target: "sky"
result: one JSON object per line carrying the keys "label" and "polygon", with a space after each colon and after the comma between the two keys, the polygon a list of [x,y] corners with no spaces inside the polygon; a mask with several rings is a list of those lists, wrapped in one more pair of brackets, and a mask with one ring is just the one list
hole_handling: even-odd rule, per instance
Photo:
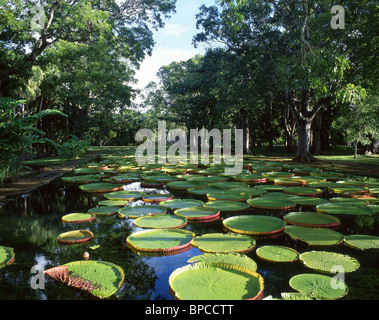
{"label": "sky", "polygon": [[195,16],[198,12],[201,5],[211,6],[215,4],[215,0],[177,0],[176,7],[176,13],[171,14],[171,18],[165,20],[165,27],[154,32],[154,36],[155,44],[152,55],[145,58],[135,76],[138,81],[136,88],[141,89],[145,88],[150,81],[158,82],[156,75],[160,67],[167,65],[174,61],[178,61],[187,60],[193,57],[197,54],[203,54],[205,51],[205,45],[200,45],[196,49],[192,44],[193,35],[201,31],[196,29],[196,20]]}

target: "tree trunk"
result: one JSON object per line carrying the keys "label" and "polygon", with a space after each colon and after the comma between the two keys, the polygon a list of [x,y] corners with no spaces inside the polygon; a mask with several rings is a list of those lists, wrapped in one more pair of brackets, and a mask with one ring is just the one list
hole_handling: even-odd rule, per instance
{"label": "tree trunk", "polygon": [[358,149],[357,151],[358,147],[358,137],[357,137],[354,143],[354,159],[357,159],[357,153]]}
{"label": "tree trunk", "polygon": [[298,126],[297,124],[298,133],[298,137],[297,152],[296,157],[292,160],[296,161],[301,162],[307,162],[314,161],[315,159],[309,151],[310,141],[311,126],[312,122],[309,118],[305,120],[298,120]]}
{"label": "tree trunk", "polygon": [[313,122],[313,133],[312,150],[312,154],[317,155],[321,153],[321,139],[322,119],[322,110],[315,118]]}

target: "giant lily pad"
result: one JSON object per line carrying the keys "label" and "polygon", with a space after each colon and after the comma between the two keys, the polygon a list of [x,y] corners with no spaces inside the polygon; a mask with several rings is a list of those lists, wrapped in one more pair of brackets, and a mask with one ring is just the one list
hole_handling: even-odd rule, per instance
{"label": "giant lily pad", "polygon": [[331,203],[327,204],[323,204],[316,206],[317,211],[323,213],[332,214],[337,215],[335,214],[352,215],[368,215],[370,216],[374,214],[373,210],[369,208],[362,206],[358,206],[349,204],[341,203]]}
{"label": "giant lily pad", "polygon": [[175,190],[186,190],[189,188],[195,187],[198,186],[205,186],[209,184],[209,182],[205,181],[191,181],[185,180],[187,181],[177,181],[169,182],[166,184],[167,188]]}
{"label": "giant lily pad", "polygon": [[74,244],[87,242],[93,238],[93,233],[87,230],[75,230],[67,232],[61,234],[57,237],[57,241],[60,243],[65,244]]}
{"label": "giant lily pad", "polygon": [[5,267],[3,266],[9,265],[14,262],[15,256],[14,249],[9,247],[1,246],[0,247],[0,268]]}
{"label": "giant lily pad", "polygon": [[294,209],[297,205],[293,202],[288,200],[271,198],[269,197],[259,197],[261,198],[256,198],[248,199],[247,202],[251,207],[256,209],[275,210],[285,210],[283,211]]}
{"label": "giant lily pad", "polygon": [[186,226],[187,224],[187,219],[184,217],[175,216],[166,214],[157,214],[159,215],[148,216],[144,216],[139,218],[134,221],[134,224],[138,227],[144,228],[159,229],[178,228],[182,228]]}
{"label": "giant lily pad", "polygon": [[232,201],[223,201],[219,200],[221,201],[214,201],[206,202],[203,207],[210,208],[214,208],[219,210],[222,212],[236,212],[245,211],[249,209],[250,208],[248,204],[244,202]]}
{"label": "giant lily pad", "polygon": [[189,222],[193,222],[210,221],[218,220],[220,217],[220,210],[212,208],[202,207],[187,207],[189,208],[184,208],[175,210],[174,213],[176,215],[185,217]]}
{"label": "giant lily pad", "polygon": [[347,235],[349,236],[345,236],[344,242],[349,246],[353,248],[362,250],[373,249],[378,249],[379,247],[379,238],[378,236],[368,235]]}
{"label": "giant lily pad", "polygon": [[283,192],[285,193],[297,195],[302,196],[322,196],[323,191],[322,190],[322,189],[307,187],[287,187]]}
{"label": "giant lily pad", "polygon": [[191,242],[194,238],[195,234],[189,231],[180,229],[152,229],[133,233],[127,237],[127,243],[135,249],[140,251],[155,252],[163,252],[161,253],[176,251],[190,246]]}
{"label": "giant lily pad", "polygon": [[348,291],[348,287],[342,280],[338,279],[334,279],[329,276],[318,274],[310,274],[300,274],[295,276],[290,279],[289,284],[293,289],[298,291],[303,294],[308,295],[314,298],[323,299],[337,299],[347,295]]}
{"label": "giant lily pad", "polygon": [[214,193],[226,191],[228,190],[227,188],[214,186],[210,185],[212,186],[206,186],[194,187],[187,189],[187,193],[188,192],[192,194],[200,196],[204,196],[209,193]]}
{"label": "giant lily pad", "polygon": [[340,233],[330,229],[326,228],[311,228],[299,226],[286,226],[284,230],[292,239],[296,240],[300,240],[305,242],[310,245],[336,245],[340,243],[344,240],[344,236]]}
{"label": "giant lily pad", "polygon": [[232,181],[228,182],[215,182],[208,185],[213,187],[213,186],[225,188],[229,189],[236,188],[243,188],[248,187],[248,185],[244,183],[240,182]]}
{"label": "giant lily pad", "polygon": [[318,228],[330,228],[339,226],[341,223],[339,219],[331,215],[313,212],[307,212],[304,211],[300,212],[293,212],[289,213],[282,218],[290,224],[300,226]]}
{"label": "giant lily pad", "polygon": [[263,246],[258,248],[256,251],[258,257],[264,260],[272,262],[292,262],[298,259],[299,255],[299,253],[294,249],[288,247],[275,245],[266,245],[268,246]]}
{"label": "giant lily pad", "polygon": [[310,207],[314,207],[320,204],[330,203],[329,202],[329,201],[323,198],[314,197],[304,196],[294,196],[287,199],[293,202],[298,206]]}
{"label": "giant lily pad", "polygon": [[103,175],[97,174],[93,174],[95,175],[86,175],[72,176],[62,177],[61,180],[64,183],[75,184],[79,184],[96,183],[100,181],[102,176]]}
{"label": "giant lily pad", "polygon": [[319,271],[329,273],[335,273],[334,266],[342,267],[344,273],[352,272],[357,270],[360,265],[358,261],[350,256],[332,252],[324,251],[311,251],[300,254],[299,259],[306,267]]}
{"label": "giant lily pad", "polygon": [[246,174],[241,174],[237,176],[234,176],[233,179],[235,181],[243,182],[251,184],[257,184],[266,183],[267,181],[267,177],[259,173],[248,173]]}
{"label": "giant lily pad", "polygon": [[178,209],[190,207],[199,207],[203,206],[204,203],[202,201],[194,199],[171,199],[173,200],[169,200],[161,202],[160,205],[166,208],[175,210]]}
{"label": "giant lily pad", "polygon": [[143,201],[147,203],[160,203],[160,202],[173,199],[174,196],[170,194],[151,194],[147,195],[144,195],[142,198]]}
{"label": "giant lily pad", "polygon": [[127,207],[121,208],[118,212],[120,213],[119,214],[128,216],[129,218],[133,219],[148,215],[165,214],[167,211],[167,209],[163,207],[159,206],[151,205],[139,205],[141,206]]}
{"label": "giant lily pad", "polygon": [[144,194],[143,192],[135,191],[116,191],[118,192],[113,192],[104,194],[104,197],[110,200],[117,200],[134,201],[140,199],[141,199]]}
{"label": "giant lily pad", "polygon": [[233,191],[227,191],[223,192],[213,193],[207,194],[207,199],[210,201],[237,201],[244,202],[248,199],[251,198],[251,194],[247,192]]}
{"label": "giant lily pad", "polygon": [[182,300],[224,300],[261,299],[263,295],[264,283],[262,276],[250,269],[233,264],[217,262],[201,262],[193,265],[189,265],[175,270],[169,277],[169,282],[171,290],[175,293],[176,298]]}
{"label": "giant lily pad", "polygon": [[63,216],[62,218],[61,218],[63,222],[68,223],[82,223],[91,221],[95,219],[97,217],[93,214],[89,213],[74,213]]}
{"label": "giant lily pad", "polygon": [[255,235],[267,235],[277,233],[283,230],[286,224],[286,222],[279,218],[270,216],[256,215],[247,215],[243,216],[236,216],[228,218],[223,221],[223,225],[230,231],[242,234]]}
{"label": "giant lily pad", "polygon": [[102,206],[98,207],[92,208],[88,210],[89,213],[101,216],[111,216],[117,214],[119,210],[119,207],[113,206]]}
{"label": "giant lily pad", "polygon": [[88,291],[93,295],[100,298],[108,298],[120,289],[124,281],[124,272],[122,268],[112,263],[103,261],[77,261],[75,262],[71,262],[61,266],[52,268],[45,271],[49,276],[58,281],[65,283],[69,286],[75,287],[79,289]]}
{"label": "giant lily pad", "polygon": [[192,245],[199,248],[202,252],[219,253],[227,253],[231,252],[244,253],[252,251],[255,247],[256,241],[250,237],[246,235],[235,234],[231,233],[226,234],[220,233],[210,233],[195,237],[193,241],[192,240]]}
{"label": "giant lily pad", "polygon": [[257,263],[252,259],[245,254],[233,253],[205,253],[191,258],[187,261],[188,263],[207,262],[221,262],[228,263],[241,266],[242,267],[251,269],[253,271],[257,271]]}
{"label": "giant lily pad", "polygon": [[93,193],[103,193],[121,190],[123,189],[123,185],[122,184],[102,183],[89,183],[91,184],[86,184],[79,186],[80,190],[84,191],[82,192]]}

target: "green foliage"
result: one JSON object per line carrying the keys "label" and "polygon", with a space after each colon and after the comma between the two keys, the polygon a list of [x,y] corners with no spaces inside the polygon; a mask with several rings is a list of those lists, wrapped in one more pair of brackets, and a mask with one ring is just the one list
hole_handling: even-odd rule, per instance
{"label": "green foliage", "polygon": [[70,140],[58,146],[58,156],[63,160],[67,160],[76,159],[78,158],[85,153],[90,144],[88,140],[79,140],[77,136],[72,136]]}

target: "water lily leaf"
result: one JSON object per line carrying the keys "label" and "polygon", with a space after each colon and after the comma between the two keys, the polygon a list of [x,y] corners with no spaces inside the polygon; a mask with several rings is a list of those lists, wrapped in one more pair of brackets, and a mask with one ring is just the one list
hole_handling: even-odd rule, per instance
{"label": "water lily leaf", "polygon": [[359,206],[343,203],[328,203],[330,204],[325,204],[317,205],[316,208],[317,212],[318,212],[337,215],[339,214],[348,215],[366,215],[370,216],[374,214],[373,210],[369,208],[363,206]]}
{"label": "water lily leaf", "polygon": [[72,184],[80,184],[95,183],[100,181],[102,176],[103,175],[97,174],[93,175],[82,175],[76,176],[62,177],[61,180],[63,183]]}
{"label": "water lily leaf", "polygon": [[14,262],[15,256],[14,249],[9,247],[1,246],[0,247],[0,268],[5,267],[3,266],[9,265]]}
{"label": "water lily leaf", "polygon": [[343,297],[348,294],[348,287],[342,280],[338,279],[334,279],[330,276],[318,274],[310,274],[300,274],[295,276],[290,279],[289,284],[293,289],[298,291],[303,294],[308,295],[314,298],[323,299],[338,299]]}
{"label": "water lily leaf", "polygon": [[233,191],[224,191],[226,192],[211,193],[207,194],[207,199],[210,201],[227,201],[225,200],[232,201],[237,201],[244,202],[248,199],[251,198],[251,194],[247,192]]}
{"label": "water lily leaf", "polygon": [[285,193],[303,196],[322,196],[323,191],[320,189],[308,187],[289,187],[282,191]]}
{"label": "water lily leaf", "polygon": [[124,281],[124,272],[122,268],[112,263],[104,261],[77,261],[75,262],[71,262],[61,266],[52,268],[45,271],[49,276],[58,281],[65,283],[69,286],[75,287],[79,289],[88,291],[93,295],[100,298],[108,298],[120,289]]}
{"label": "water lily leaf", "polygon": [[122,208],[118,211],[119,213],[120,214],[125,215],[132,219],[138,218],[142,216],[150,215],[163,214],[167,213],[167,209],[161,206],[149,205],[139,205],[141,206],[126,207]]}
{"label": "water lily leaf", "polygon": [[191,245],[191,242],[195,236],[195,234],[189,231],[180,229],[152,229],[133,233],[127,237],[127,243],[135,249],[140,251],[157,252],[167,252],[180,250]]}
{"label": "water lily leaf", "polygon": [[245,254],[233,253],[207,253],[198,255],[191,258],[187,261],[188,263],[207,262],[223,262],[238,265],[242,267],[250,269],[253,271],[257,271],[257,263],[252,259]]}
{"label": "water lily leaf", "polygon": [[178,209],[190,207],[194,207],[198,206],[199,207],[203,206],[204,203],[202,201],[194,199],[171,199],[173,200],[169,200],[161,202],[160,205],[166,208],[175,210]]}
{"label": "water lily leaf", "polygon": [[290,224],[300,226],[318,228],[329,228],[336,227],[341,225],[341,221],[337,218],[331,215],[321,213],[311,212],[301,211],[303,212],[293,212],[289,213],[282,218]]}
{"label": "water lily leaf", "polygon": [[244,216],[235,216],[225,219],[223,222],[224,227],[233,232],[242,234],[255,235],[265,235],[277,233],[283,230],[287,223],[281,219],[276,217],[259,215],[246,215]]}
{"label": "water lily leaf", "polygon": [[124,189],[122,184],[102,183],[89,183],[91,184],[86,184],[79,186],[79,189],[83,191],[83,192],[94,193],[102,193],[116,191]]}
{"label": "water lily leaf", "polygon": [[379,236],[367,235],[346,235],[344,241],[347,245],[356,249],[364,250],[369,249],[378,249],[379,247]]}
{"label": "water lily leaf", "polygon": [[60,243],[65,244],[70,244],[83,243],[88,241],[92,239],[93,237],[93,233],[87,230],[75,230],[67,232],[61,234],[57,237],[57,241]]}
{"label": "water lily leaf", "polygon": [[330,203],[329,202],[329,201],[323,198],[314,197],[304,196],[294,196],[287,199],[293,202],[298,206],[309,207],[314,207],[320,204]]}
{"label": "water lily leaf", "polygon": [[352,272],[357,270],[360,265],[358,261],[350,256],[332,252],[324,251],[311,251],[300,254],[299,259],[305,266],[311,269],[318,271],[335,274],[335,269],[334,271],[335,266],[342,267],[344,273]]}
{"label": "water lily leaf", "polygon": [[187,219],[184,217],[175,216],[171,215],[163,214],[157,214],[159,215],[148,216],[144,216],[139,218],[134,221],[134,223],[137,227],[146,228],[156,229],[177,228],[182,228],[186,226],[187,224]]}
{"label": "water lily leaf", "polygon": [[128,205],[129,201],[121,200],[106,200],[98,202],[98,205],[103,206],[119,207],[123,207],[127,205]]}
{"label": "water lily leaf", "polygon": [[61,218],[63,222],[68,223],[82,223],[91,221],[95,219],[97,217],[93,214],[89,213],[73,213],[71,214],[65,215]]}
{"label": "water lily leaf", "polygon": [[219,210],[222,212],[239,212],[248,210],[250,207],[247,203],[243,202],[233,201],[223,201],[219,200],[221,201],[210,201],[205,203],[203,207],[210,208],[214,208]]}
{"label": "water lily leaf", "polygon": [[145,194],[142,198],[143,201],[147,203],[161,203],[159,202],[170,200],[174,198],[174,196],[170,194],[151,194],[147,195]]}
{"label": "water lily leaf", "polygon": [[258,257],[264,260],[272,262],[292,262],[298,259],[299,255],[299,254],[295,249],[283,246],[273,245],[266,245],[268,246],[263,246],[258,248],[256,251]]}
{"label": "water lily leaf", "polygon": [[336,245],[340,243],[344,240],[344,236],[340,233],[330,229],[326,228],[311,228],[299,226],[286,226],[284,230],[286,234],[288,234],[292,239],[304,241],[310,245]]}
{"label": "water lily leaf", "polygon": [[234,234],[230,233],[226,234],[220,233],[210,233],[195,237],[193,241],[192,240],[192,245],[199,248],[202,252],[219,253],[227,253],[231,252],[244,253],[252,251],[255,247],[256,241],[250,237],[246,235]]}
{"label": "water lily leaf", "polygon": [[176,215],[186,217],[186,219],[190,222],[213,221],[218,220],[220,217],[220,210],[214,208],[200,207],[187,207],[189,208],[184,208],[175,210],[174,213]]}
{"label": "water lily leaf", "polygon": [[117,192],[113,192],[104,194],[104,197],[110,200],[115,200],[134,201],[140,199],[141,199],[144,194],[143,192],[133,191],[115,191]]}
{"label": "water lily leaf", "polygon": [[175,190],[186,190],[189,188],[195,187],[198,186],[205,186],[209,184],[209,182],[205,181],[191,181],[185,180],[187,181],[177,181],[169,182],[166,184],[167,188]]}
{"label": "water lily leaf", "polygon": [[294,209],[297,205],[293,202],[288,200],[278,199],[273,198],[264,196],[265,197],[263,197],[248,199],[247,202],[251,207],[256,209],[275,210],[285,210],[283,211]]}
{"label": "water lily leaf", "polygon": [[232,264],[217,262],[200,262],[193,265],[189,265],[175,270],[169,277],[169,282],[171,290],[175,293],[176,298],[182,300],[226,300],[261,299],[263,296],[264,282],[262,276],[248,268],[244,268],[240,266]]}
{"label": "water lily leaf", "polygon": [[89,209],[88,211],[89,213],[101,216],[111,216],[117,214],[119,210],[119,207],[113,206],[100,206],[102,207],[97,207]]}
{"label": "water lily leaf", "polygon": [[189,193],[200,196],[204,196],[209,193],[214,193],[218,192],[227,191],[228,189],[223,187],[211,186],[202,186],[198,187],[192,187],[186,190],[189,192]]}

